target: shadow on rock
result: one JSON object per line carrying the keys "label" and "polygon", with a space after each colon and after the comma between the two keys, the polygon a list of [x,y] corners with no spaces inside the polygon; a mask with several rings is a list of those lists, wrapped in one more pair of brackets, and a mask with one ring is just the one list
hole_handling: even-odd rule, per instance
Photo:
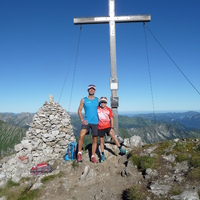
{"label": "shadow on rock", "polygon": [[127,190],[124,190],[121,197],[122,200],[128,200],[129,198],[128,199],[128,194]]}
{"label": "shadow on rock", "polygon": [[104,145],[104,150],[105,150],[114,155],[116,155],[116,153],[111,149],[107,147],[109,145],[105,146],[107,145]]}
{"label": "shadow on rock", "polygon": [[[92,154],[92,144],[88,144],[85,148],[86,151],[88,151],[89,160],[91,158]],[[100,146],[97,142],[97,147],[96,152],[95,152],[99,159],[101,158],[101,154],[99,150],[99,146]]]}

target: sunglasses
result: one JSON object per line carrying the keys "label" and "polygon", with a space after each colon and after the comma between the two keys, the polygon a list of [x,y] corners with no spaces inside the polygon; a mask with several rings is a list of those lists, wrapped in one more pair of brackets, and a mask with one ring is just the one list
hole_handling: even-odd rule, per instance
{"label": "sunglasses", "polygon": [[107,97],[102,97],[99,99],[106,99],[107,101]]}

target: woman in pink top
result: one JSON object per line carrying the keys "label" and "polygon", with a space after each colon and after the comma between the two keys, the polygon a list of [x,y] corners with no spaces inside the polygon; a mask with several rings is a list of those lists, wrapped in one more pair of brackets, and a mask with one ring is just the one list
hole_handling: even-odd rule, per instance
{"label": "woman in pink top", "polygon": [[122,149],[122,148],[116,137],[115,137],[113,125],[113,115],[112,110],[108,107],[107,106],[107,98],[105,97],[101,97],[100,100],[99,105],[97,109],[98,117],[99,117],[98,130],[98,134],[100,138],[100,146],[102,154],[101,158],[101,162],[104,162],[105,158],[104,151],[104,139],[105,133],[110,135],[112,139],[118,147],[120,151],[121,154],[126,154],[127,152],[126,150]]}

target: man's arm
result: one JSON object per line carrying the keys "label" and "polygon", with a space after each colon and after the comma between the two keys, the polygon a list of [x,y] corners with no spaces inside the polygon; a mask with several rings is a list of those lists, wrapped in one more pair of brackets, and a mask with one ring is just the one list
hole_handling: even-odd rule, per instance
{"label": "man's arm", "polygon": [[82,98],[80,102],[80,104],[78,110],[78,114],[81,121],[82,123],[84,120],[84,119],[82,115],[82,112],[81,112],[84,106],[84,98]]}

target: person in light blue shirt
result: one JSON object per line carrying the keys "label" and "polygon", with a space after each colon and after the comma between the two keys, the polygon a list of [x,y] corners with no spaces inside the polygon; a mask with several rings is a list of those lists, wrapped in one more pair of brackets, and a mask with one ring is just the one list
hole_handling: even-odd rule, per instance
{"label": "person in light blue shirt", "polygon": [[[78,149],[77,162],[82,162],[82,154],[81,149],[82,151],[83,141],[85,136],[91,129],[92,141],[92,151],[91,162],[96,163],[97,163],[97,161],[95,157],[95,154],[97,146],[98,128],[98,123],[99,121],[97,112],[97,108],[99,104],[99,99],[96,97],[95,96],[96,89],[95,85],[89,85],[88,88],[88,96],[84,98],[81,99],[80,104],[78,110],[78,114],[82,123],[79,140],[78,143]],[[85,118],[83,118],[82,114],[82,110],[84,107],[85,114]]]}

